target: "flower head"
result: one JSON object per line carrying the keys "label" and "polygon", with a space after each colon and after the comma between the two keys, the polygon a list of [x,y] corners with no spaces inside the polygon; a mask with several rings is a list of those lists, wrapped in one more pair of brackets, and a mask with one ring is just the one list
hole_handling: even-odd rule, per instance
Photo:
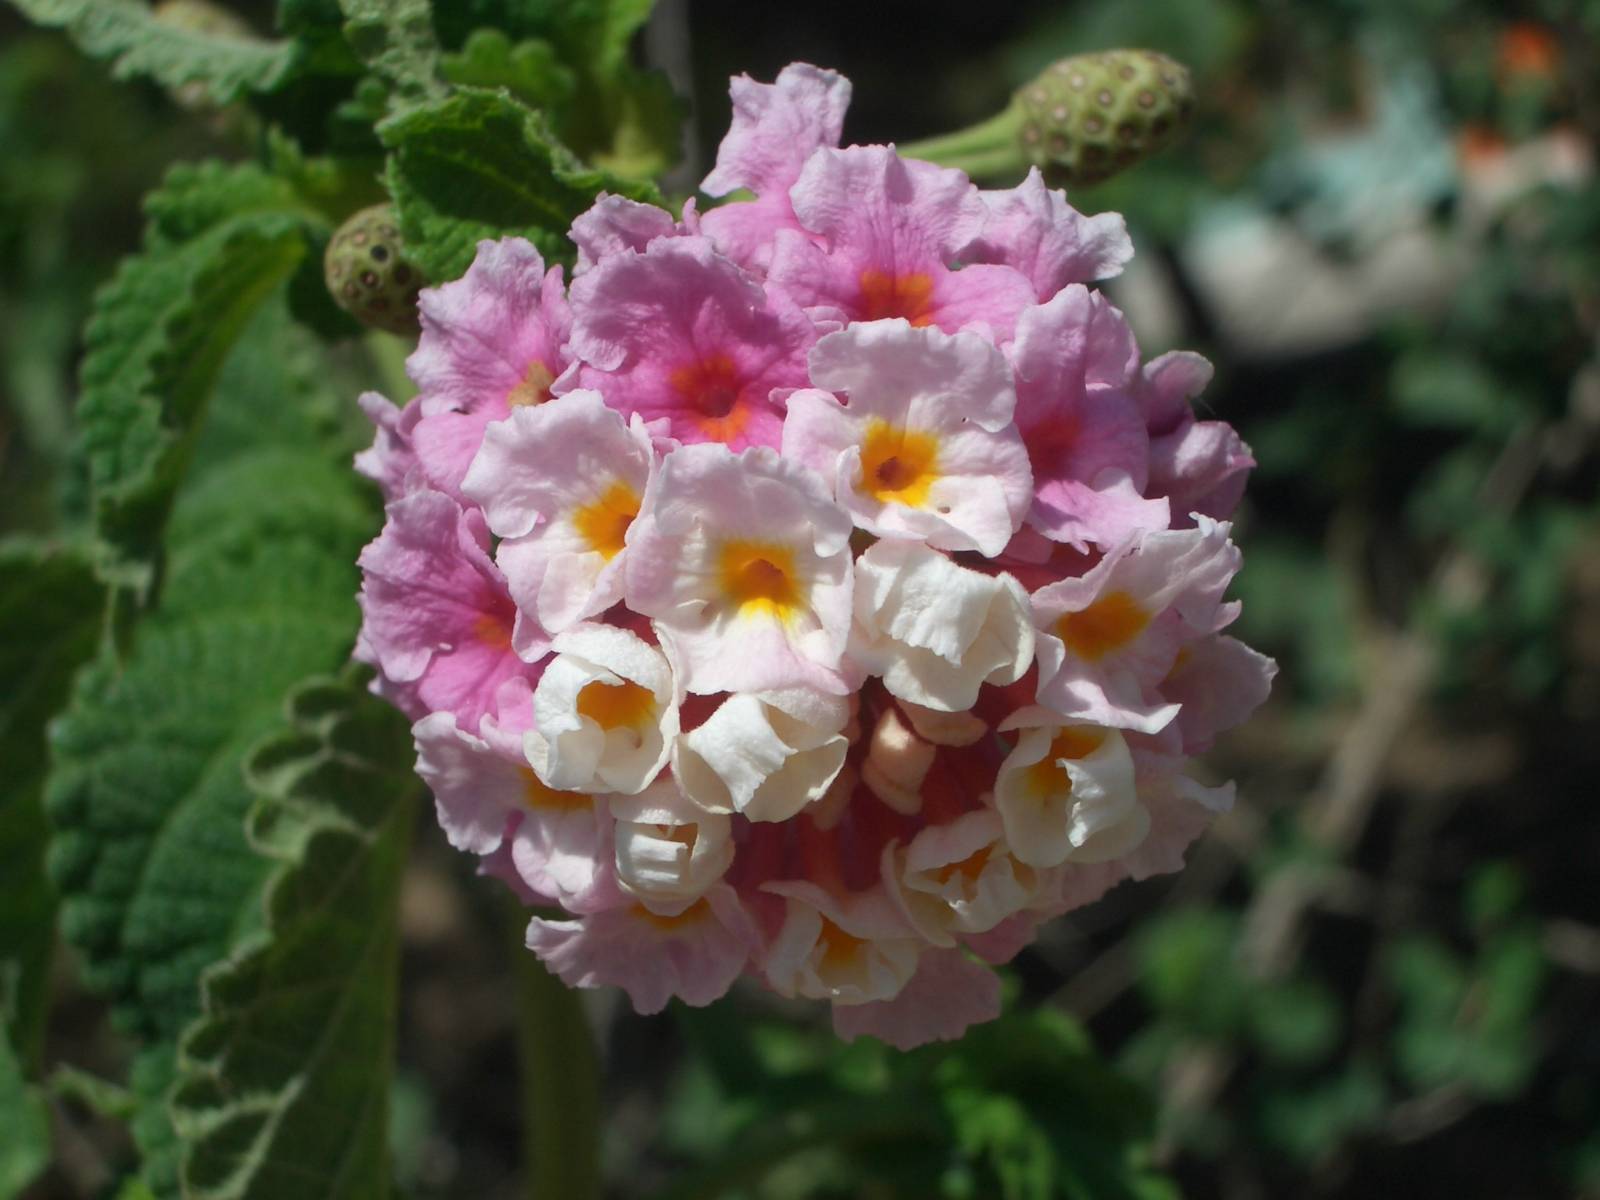
{"label": "flower head", "polygon": [[1189,407],[1210,375],[1204,359],[1178,351],[1145,364],[1123,315],[1087,283],[1119,272],[1132,252],[1120,217],[1080,215],[1035,172],[1013,190],[980,192],[965,175],[873,146],[838,146],[850,84],[835,73],[796,63],[771,84],[734,81],[734,124],[705,183],[708,194],[753,193],[698,215],[604,195],[572,225],[578,265],[570,287],[523,241],[485,242],[465,278],[422,294],[422,341],[409,363],[422,395],[403,409],[363,396],[377,436],[356,462],[388,502],[385,530],[363,553],[361,656],[379,669],[375,687],[406,710],[445,836],[527,903],[561,908],[530,921],[527,945],[570,985],[623,987],[639,1011],[711,1002],[742,976],[781,995],[829,1002],[841,1037],[874,1035],[900,1047],[951,1036],[999,1012],[996,974],[1051,917],[1096,900],[1119,881],[1180,869],[1185,848],[1233,797],[1190,776],[1188,761],[1265,699],[1274,665],[1224,632],[1239,610],[1223,596],[1241,561],[1226,524],[1253,461],[1235,432]]}

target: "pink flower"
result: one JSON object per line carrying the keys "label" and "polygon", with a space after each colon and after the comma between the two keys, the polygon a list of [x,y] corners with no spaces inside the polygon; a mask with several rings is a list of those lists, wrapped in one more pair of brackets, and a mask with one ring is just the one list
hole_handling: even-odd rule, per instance
{"label": "pink flower", "polygon": [[359,561],[364,577],[360,600],[363,613],[362,642],[366,655],[390,681],[411,687],[423,712],[454,712],[462,729],[475,733],[481,718],[491,711],[499,686],[530,671],[512,648],[514,622],[520,620],[500,573],[488,557],[488,532],[477,509],[464,509],[442,493],[422,489],[391,504],[382,535],[362,551]]}
{"label": "pink flower", "polygon": [[1001,264],[1015,268],[1028,278],[1040,303],[1047,302],[1066,285],[1106,279],[1118,275],[1134,255],[1122,215],[1108,212],[1088,218],[1071,207],[1061,189],[1047,189],[1036,166],[1022,183],[1013,189],[980,192],[990,216],[980,237],[961,256],[968,262]]}
{"label": "pink flower", "polygon": [[765,292],[761,284],[701,238],[685,237],[654,241],[643,253],[612,256],[574,282],[572,350],[582,362],[576,384],[599,391],[609,406],[626,416],[668,420],[671,435],[684,443],[721,442],[736,449],[752,445],[778,445],[784,408],[772,392],[806,384],[805,353],[816,336],[810,322],[782,292]]}
{"label": "pink flower", "polygon": [[755,194],[756,199],[725,204],[706,214],[702,226],[721,251],[751,270],[765,271],[771,259],[774,236],[779,229],[800,229],[788,194],[812,152],[821,147],[837,147],[851,92],[850,82],[835,72],[799,63],[784,67],[773,84],[760,84],[743,75],[732,80],[733,124],[720,146],[716,165],[700,185],[708,195],[722,196],[743,188]]}
{"label": "pink flower", "polygon": [[1208,384],[1213,373],[1210,363],[1197,354],[1180,351],[1164,354],[1145,366],[1136,384],[1150,436],[1149,494],[1169,497],[1175,527],[1192,527],[1194,512],[1219,520],[1230,517],[1242,496],[1249,471],[1256,463],[1239,434],[1223,421],[1196,421],[1190,403]]}
{"label": "pink flower", "polygon": [[1027,522],[1046,536],[1084,550],[1091,545],[1108,548],[1141,531],[1167,528],[1170,510],[1165,500],[1144,498],[1149,458],[1149,442],[1142,415],[1129,390],[1138,359],[1138,349],[1122,315],[1099,295],[1073,283],[1048,302],[1025,312],[1009,354],[1016,372],[1017,397],[1016,420],[1026,444],[1036,488]]}
{"label": "pink flower", "polygon": [[704,898],[680,913],[664,917],[637,903],[595,913],[579,920],[563,921],[535,918],[529,925],[526,944],[565,982],[575,987],[619,986],[628,993],[636,1010],[647,1014],[661,1011],[674,996],[693,1006],[704,1006],[721,997],[743,970],[757,944],[757,931],[732,891],[724,886],[711,889]]}
{"label": "pink flower", "polygon": [[982,232],[988,212],[978,191],[961,172],[899,157],[891,147],[866,147],[816,151],[789,193],[803,232],[779,231],[768,278],[818,319],[843,323],[901,316],[917,327],[932,325],[949,332],[980,324],[1000,342],[1009,340],[1017,316],[1035,300],[1032,284],[1016,269],[1000,265],[971,265],[956,271],[951,265]]}
{"label": "pink flower", "polygon": [[529,242],[516,238],[480,242],[475,260],[463,279],[422,292],[419,307],[423,334],[406,367],[421,393],[422,417],[412,435],[425,473],[435,488],[455,495],[489,422],[506,418],[513,408],[543,403],[569,362],[563,349],[570,323],[559,266],[546,272],[542,258]]}
{"label": "pink flower", "polygon": [[1086,282],[1118,273],[1132,252],[1120,216],[1078,214],[1036,174],[1008,191],[979,192],[965,176],[876,146],[836,148],[850,87],[838,74],[795,63],[772,84],[734,81],[735,120],[705,188],[754,193],[699,217],[603,195],[571,227],[579,263],[570,292],[525,241],[484,242],[467,276],[424,295],[422,342],[408,364],[422,394],[402,410],[371,393],[360,399],[377,432],[356,463],[388,502],[385,530],[361,555],[363,623],[356,654],[379,671],[372,687],[411,715],[418,762],[446,837],[528,905],[560,908],[528,925],[527,945],[569,985],[623,987],[640,1012],[714,1001],[742,974],[779,995],[828,1001],[840,1037],[876,1036],[899,1048],[956,1036],[999,1012],[998,965],[1032,942],[1042,922],[1098,900],[1117,883],[1181,869],[1187,848],[1234,796],[1191,775],[1191,759],[1265,700],[1276,666],[1224,632],[1240,609],[1224,595],[1241,561],[1226,524],[1253,460],[1234,430],[1191,410],[1211,368],[1183,351],[1144,364],[1124,317]]}

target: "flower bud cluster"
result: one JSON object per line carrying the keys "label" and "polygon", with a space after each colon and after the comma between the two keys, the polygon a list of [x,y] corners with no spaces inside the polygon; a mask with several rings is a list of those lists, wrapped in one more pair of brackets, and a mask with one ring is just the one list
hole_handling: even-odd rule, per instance
{"label": "flower bud cluster", "polygon": [[361,658],[377,666],[375,687],[414,718],[418,761],[447,836],[533,904],[565,910],[531,920],[527,944],[570,985],[624,987],[640,1011],[711,1002],[746,973],[780,994],[829,1000],[841,1035],[875,1034],[901,1046],[952,1036],[999,1011],[995,965],[1028,944],[1039,922],[1096,898],[1119,880],[1179,869],[1185,847],[1232,797],[1187,775],[1187,761],[1266,697],[1272,664],[1222,632],[1239,610],[1222,597],[1240,562],[1226,523],[1253,461],[1234,431],[1190,411],[1210,366],[1185,352],[1145,362],[1121,314],[1086,283],[1118,273],[1132,253],[1120,216],[1083,217],[1035,174],[1010,191],[980,191],[965,175],[872,146],[837,147],[850,87],[840,75],[797,63],[771,84],[733,81],[734,120],[703,190],[751,195],[675,222],[665,211],[605,196],[572,227],[579,258],[570,285],[524,241],[484,242],[464,279],[421,293],[421,342],[407,365],[421,394],[401,411],[374,394],[362,399],[379,432],[357,463],[388,499],[386,528],[363,553]]}

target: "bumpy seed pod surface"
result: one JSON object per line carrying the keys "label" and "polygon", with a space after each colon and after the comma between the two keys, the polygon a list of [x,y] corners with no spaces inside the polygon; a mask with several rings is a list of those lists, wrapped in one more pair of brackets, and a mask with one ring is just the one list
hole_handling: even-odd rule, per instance
{"label": "bumpy seed pod surface", "polygon": [[1017,94],[1025,116],[1021,132],[1023,150],[1053,186],[1096,183],[1168,146],[1187,123],[1193,112],[1193,91],[1188,69],[1168,56],[1149,50],[1123,49],[1076,56],[1058,61]]}
{"label": "bumpy seed pod surface", "polygon": [[337,303],[363,325],[403,335],[415,335],[419,329],[416,310],[418,292],[425,282],[418,268],[406,259],[394,207],[386,202],[353,213],[331,238],[324,259],[326,285]]}

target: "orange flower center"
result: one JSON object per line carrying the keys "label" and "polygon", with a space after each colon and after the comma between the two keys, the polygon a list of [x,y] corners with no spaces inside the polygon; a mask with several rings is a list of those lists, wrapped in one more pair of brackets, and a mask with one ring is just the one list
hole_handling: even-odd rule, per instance
{"label": "orange flower center", "polygon": [[609,561],[623,549],[626,533],[639,511],[640,497],[629,485],[617,479],[595,500],[577,510],[573,518],[574,526],[590,547]]}
{"label": "orange flower center", "polygon": [[596,680],[584,686],[579,693],[576,706],[579,714],[592,720],[607,731],[623,727],[635,728],[654,717],[656,698],[649,689],[627,680],[614,684]]}
{"label": "orange flower center", "polygon": [[709,440],[727,442],[732,440],[743,430],[748,418],[748,411],[741,401],[745,385],[734,363],[726,355],[713,355],[674,370],[669,377],[670,385],[691,412],[691,418]]}
{"label": "orange flower center", "polygon": [[1151,617],[1127,592],[1118,590],[1101,596],[1084,610],[1063,615],[1057,623],[1057,633],[1068,649],[1081,658],[1094,661],[1132,641],[1150,623]]}
{"label": "orange flower center", "polygon": [[930,325],[933,320],[933,307],[931,300],[933,281],[929,275],[921,272],[904,275],[894,275],[870,268],[861,272],[859,279],[860,292],[859,319],[866,320],[900,317],[907,319],[915,327]]}
{"label": "orange flower center", "polygon": [[935,465],[938,443],[934,435],[897,428],[875,418],[869,422],[861,450],[863,491],[881,503],[895,501],[915,507],[925,504],[931,484],[939,478]]}

